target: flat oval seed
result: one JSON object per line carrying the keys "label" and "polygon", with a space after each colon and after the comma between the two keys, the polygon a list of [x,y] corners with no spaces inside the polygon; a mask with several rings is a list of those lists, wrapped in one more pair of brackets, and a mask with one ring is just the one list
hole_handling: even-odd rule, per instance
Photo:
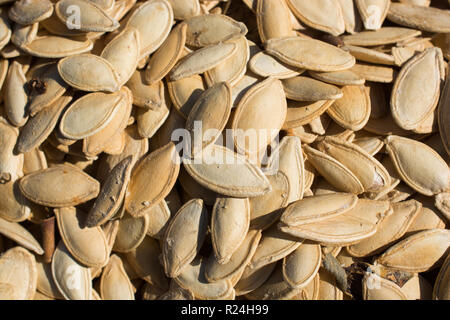
{"label": "flat oval seed", "polygon": [[308,158],[308,160],[320,174],[324,178],[339,191],[347,192],[356,194],[360,194],[364,192],[364,188],[358,178],[345,166],[333,158],[324,153],[305,145],[303,148]]}
{"label": "flat oval seed", "polygon": [[113,247],[113,251],[120,252],[129,252],[133,250],[139,246],[143,241],[146,235],[149,223],[149,217],[145,215],[141,217],[133,217],[126,213],[119,221],[119,226],[116,238]]}
{"label": "flat oval seed", "polygon": [[427,280],[423,276],[419,275],[415,275],[407,281],[401,288],[404,293],[405,293],[409,300],[432,300],[432,294],[433,288]]}
{"label": "flat oval seed", "polygon": [[294,68],[290,68],[284,64],[280,62],[273,57],[262,51],[252,57],[249,62],[249,67],[252,72],[263,77],[271,77],[281,79],[286,79],[300,75],[302,72],[302,70],[295,70]]}
{"label": "flat oval seed", "polygon": [[298,101],[288,100],[287,104],[288,104],[286,119],[283,125],[283,129],[294,129],[302,125],[305,125],[310,123],[315,119],[323,114],[334,102],[334,100],[322,100],[314,102],[304,102]]}
{"label": "flat oval seed", "polygon": [[282,81],[284,90],[286,94],[286,98],[298,101],[309,101],[330,100],[334,100],[339,99],[343,97],[343,92],[339,88],[332,85],[327,84],[323,82],[306,77],[299,76],[288,79]]}
{"label": "flat oval seed", "polygon": [[406,138],[397,136],[390,136],[385,139],[386,149],[397,170],[403,181],[407,183],[413,189],[425,195],[429,196],[450,190],[450,169],[444,160],[432,149],[421,142]]}
{"label": "flat oval seed", "polygon": [[[100,186],[99,182],[88,175],[73,165],[66,164],[64,165],[56,165],[50,168],[34,172],[22,178],[19,184],[21,192],[29,199],[34,202],[45,206],[56,207],[63,207],[74,206],[90,200],[98,196]],[[47,187],[42,188],[43,184]]]}
{"label": "flat oval seed", "polygon": [[280,231],[276,225],[274,225],[264,232],[255,253],[252,258],[248,265],[250,269],[258,269],[264,266],[274,262],[282,259],[298,248],[302,244],[303,240],[296,239],[296,238],[284,233]]}
{"label": "flat oval seed", "polygon": [[58,70],[61,77],[71,86],[80,90],[89,91],[102,91],[115,92],[120,89],[120,82],[118,76],[113,67],[108,61],[98,56],[90,54],[83,54],[64,58],[58,62]]}
{"label": "flat oval seed", "polygon": [[390,0],[356,0],[356,4],[362,20],[366,30],[375,30],[380,29],[385,19],[389,9],[390,5]]}
{"label": "flat oval seed", "polygon": [[100,56],[109,62],[110,62],[117,75],[120,85],[125,84],[131,77],[136,69],[138,63],[140,52],[140,35],[138,30],[132,27],[127,27],[112,40],[109,42],[103,50]]}
{"label": "flat oval seed", "polygon": [[174,28],[165,41],[151,57],[147,66],[145,73],[145,79],[147,83],[151,84],[161,80],[167,75],[177,62],[182,55],[186,39],[187,24],[183,23]]}
{"label": "flat oval seed", "polygon": [[198,159],[193,161],[188,159],[183,159],[184,169],[200,184],[209,189],[227,196],[236,197],[252,197],[264,194],[271,190],[269,182],[259,167],[252,164],[245,158],[224,147],[216,145],[212,145],[206,150],[205,149],[199,163],[197,163]]}
{"label": "flat oval seed", "polygon": [[157,287],[164,290],[167,290],[169,286],[164,273],[164,269],[160,262],[161,250],[158,241],[150,237],[146,236],[139,246],[131,251],[125,254],[125,262],[127,262],[136,275],[136,276]]}
{"label": "flat oval seed", "polygon": [[0,183],[0,217],[7,220],[11,222],[20,222],[25,220],[29,218],[31,214],[31,203],[24,196],[20,191],[19,184],[19,179],[14,181],[9,181],[5,183]]}
{"label": "flat oval seed", "polygon": [[180,164],[174,143],[170,142],[165,146],[154,151],[144,158],[134,170],[132,174],[127,192],[125,198],[125,207],[132,216],[140,216],[144,214],[145,210],[155,205],[167,196],[175,183],[178,176]]}
{"label": "flat oval seed", "polygon": [[[77,100],[67,109],[61,118],[59,128],[62,135],[67,138],[76,140],[85,138],[96,133],[105,127],[111,122],[124,100],[128,98],[123,90],[116,93],[107,93],[97,92],[88,94]],[[95,105],[95,109],[91,107]]]}
{"label": "flat oval seed", "polygon": [[197,258],[189,264],[183,269],[181,274],[175,279],[176,283],[185,289],[191,290],[196,299],[211,300],[219,300],[228,297],[232,292],[234,290],[229,280],[221,281],[210,283],[205,278],[206,259]]}
{"label": "flat oval seed", "polygon": [[[275,138],[282,126],[285,120],[287,109],[285,94],[283,90],[281,81],[273,78],[269,78],[264,81],[252,87],[242,98],[237,107],[232,124],[234,144],[240,153],[256,156]],[[257,132],[256,137],[256,141],[251,141],[247,135]]]}
{"label": "flat oval seed", "polygon": [[232,56],[237,51],[237,44],[230,42],[228,43],[221,43],[205,47],[197,50],[180,59],[178,62],[170,72],[170,80],[174,81],[194,75],[202,73],[215,67],[223,61]]}
{"label": "flat oval seed", "polygon": [[140,57],[142,58],[147,56],[157,50],[168,36],[173,22],[173,12],[169,3],[165,0],[150,0],[137,7],[137,8],[131,15],[126,24],[127,27],[131,26],[135,28],[139,31],[141,44],[140,45]]}
{"label": "flat oval seed", "polygon": [[330,33],[335,36],[342,34],[345,30],[345,23],[343,13],[339,1],[335,0],[324,0],[316,1],[313,3],[303,0],[286,0],[287,3],[294,14],[297,18],[307,25],[315,29]]}
{"label": "flat oval seed", "polygon": [[241,296],[253,291],[262,285],[270,276],[277,264],[278,263],[274,262],[257,269],[252,269],[248,266],[245,268],[241,277],[235,286],[236,295]]}
{"label": "flat oval seed", "polygon": [[376,260],[377,262],[385,266],[409,272],[424,272],[429,270],[434,267],[445,254],[449,247],[450,243],[450,231],[445,229],[435,229],[433,230],[428,230],[417,233],[399,242],[392,246]]}
{"label": "flat oval seed", "polygon": [[447,74],[447,79],[443,88],[438,109],[438,117],[439,131],[441,139],[442,139],[442,143],[448,155],[450,156],[450,129],[448,125],[450,122],[450,78]]}
{"label": "flat oval seed", "polygon": [[38,32],[39,27],[39,23],[36,23],[31,25],[27,26],[16,24],[13,32],[11,36],[11,42],[15,45],[20,48],[23,44],[24,45],[31,43],[36,37]]}
{"label": "flat oval seed", "polygon": [[244,23],[236,21],[226,15],[218,14],[204,14],[187,19],[185,22],[188,26],[186,36],[186,45],[197,47],[203,47],[227,41],[236,40],[243,36],[247,33],[247,28]]}
{"label": "flat oval seed", "polygon": [[221,265],[213,255],[209,257],[206,267],[205,276],[208,281],[212,282],[231,279],[235,276],[243,272],[245,267],[250,261],[256,250],[258,244],[261,238],[261,231],[257,230],[249,230],[249,231],[238,248],[231,256],[229,261]]}
{"label": "flat oval seed", "polygon": [[62,295],[59,291],[53,278],[51,267],[51,263],[44,263],[37,261],[36,265],[37,267],[37,292],[40,292],[51,298],[62,300],[66,298]]}
{"label": "flat oval seed", "polygon": [[450,193],[448,192],[444,192],[446,193],[441,193],[436,195],[435,198],[435,205],[445,217],[449,220],[450,220]]}
{"label": "flat oval seed", "polygon": [[18,223],[8,221],[0,217],[0,234],[16,242],[27,249],[32,251],[41,256],[44,252],[40,244],[39,243],[28,230],[23,227]]}
{"label": "flat oval seed", "polygon": [[164,268],[167,276],[171,278],[178,277],[183,271],[194,259],[201,247],[205,238],[207,225],[208,215],[201,199],[193,199],[180,208],[168,225],[164,236],[162,248],[162,255]]}
{"label": "flat oval seed", "polygon": [[450,14],[448,10],[444,10],[432,7],[427,7],[411,5],[400,3],[391,3],[388,14],[388,19],[398,24],[409,27],[429,32],[446,33],[450,32]]}
{"label": "flat oval seed", "polygon": [[157,239],[161,239],[168,225],[168,221],[170,220],[171,216],[171,212],[165,200],[162,200],[159,204],[153,207],[146,213],[149,217],[149,225],[147,231],[147,235],[153,238]]}
{"label": "flat oval seed", "polygon": [[11,26],[9,20],[3,10],[2,11],[3,13],[1,14],[0,21],[0,48],[2,48],[2,49],[7,45],[10,40],[12,33]]}
{"label": "flat oval seed", "polygon": [[440,270],[436,279],[433,292],[433,299],[440,300],[449,300],[450,298],[450,255],[447,255],[447,257]]}
{"label": "flat oval seed", "polygon": [[174,18],[177,20],[183,20],[191,18],[191,17],[199,15],[201,11],[201,7],[199,1],[200,0],[168,0],[169,4],[170,3],[174,13]]}
{"label": "flat oval seed", "polygon": [[290,193],[290,189],[289,180],[285,173],[279,171],[274,174],[266,175],[271,185],[271,191],[262,196],[249,198],[250,204],[250,229],[266,229],[278,220],[281,213],[279,209],[284,208],[288,203],[288,196]]}
{"label": "flat oval seed", "polygon": [[297,201],[289,205],[283,213],[282,217],[280,219],[281,222],[290,226],[294,226],[326,220],[343,214],[354,208],[357,205],[358,199],[356,195],[348,193],[336,193],[332,194],[328,194],[309,197]]}
{"label": "flat oval seed", "polygon": [[358,179],[362,184],[366,192],[367,191],[378,191],[391,184],[389,175],[383,165],[361,148],[356,145],[334,137],[329,136],[324,139],[323,143],[319,144],[319,149],[334,158],[348,168]]}
{"label": "flat oval seed", "polygon": [[335,101],[327,111],[328,115],[337,123],[344,128],[355,131],[359,131],[365,126],[369,119],[371,112],[371,103],[369,93],[363,86],[346,86],[342,88],[343,97]]}
{"label": "flat oval seed", "polygon": [[392,89],[391,104],[391,109],[392,115],[396,123],[402,128],[406,130],[414,129],[429,116],[433,113],[438,103],[440,90],[440,67],[442,59],[442,53],[440,49],[434,48],[429,48],[422,53],[409,60],[403,67],[396,79]]}
{"label": "flat oval seed", "polygon": [[296,226],[291,226],[284,224],[280,224],[281,231],[293,236],[303,239],[313,240],[325,245],[342,246],[358,242],[373,235],[377,230],[378,224],[392,211],[388,201],[378,201],[359,199],[357,205],[352,209],[340,215],[324,220]]}
{"label": "flat oval seed", "polygon": [[14,247],[3,253],[0,259],[0,295],[1,299],[22,300],[32,300],[36,290],[37,280],[37,270],[35,257],[25,249],[20,247]]}
{"label": "flat oval seed", "polygon": [[248,231],[250,222],[250,211],[249,200],[246,198],[226,198],[218,197],[212,210],[211,225],[211,239],[215,256],[219,264],[223,264],[228,263],[234,253],[242,243]]}
{"label": "flat oval seed", "polygon": [[156,110],[160,109],[164,109],[164,106],[166,103],[164,95],[164,83],[160,81],[155,82],[150,85],[145,84],[144,79],[145,75],[144,74],[145,71],[140,70],[136,70],[133,74],[130,79],[125,85],[131,90],[133,97],[133,105],[146,109]]}
{"label": "flat oval seed", "polygon": [[342,70],[344,71],[326,72],[318,72],[310,71],[308,72],[310,76],[321,81],[332,84],[344,86],[355,85],[361,85],[365,83],[365,79],[353,72],[348,70]]}
{"label": "flat oval seed", "polygon": [[0,183],[5,183],[9,181],[14,181],[23,175],[23,171],[24,159],[23,155],[17,155],[14,149],[17,143],[19,131],[14,127],[8,123],[4,118],[0,122],[0,141],[2,142],[0,146]]}
{"label": "flat oval seed", "polygon": [[55,209],[55,215],[57,220],[59,232],[66,247],[75,259],[84,265],[90,267],[102,267],[107,264],[109,251],[105,235],[100,227],[95,227],[91,228],[87,227],[82,228],[85,217],[85,213],[73,207],[67,207],[65,208]]}
{"label": "flat oval seed", "polygon": [[393,213],[381,222],[376,233],[372,236],[356,244],[347,247],[347,252],[356,257],[361,257],[373,255],[381,251],[403,236],[416,217],[422,210],[422,206],[420,202],[414,200],[410,200],[392,204],[393,209]]}
{"label": "flat oval seed", "polygon": [[100,280],[100,295],[103,300],[134,300],[134,295],[133,286],[130,280],[127,275],[122,262],[120,258],[116,255],[112,255],[102,273]]}
{"label": "flat oval seed", "polygon": [[59,36],[45,35],[47,36],[39,36],[34,39],[31,43],[23,45],[20,49],[32,56],[44,58],[61,58],[84,53],[90,51],[93,47],[93,42],[89,39],[84,40],[82,39],[72,39]]}
{"label": "flat oval seed", "polygon": [[53,11],[53,7],[52,3],[48,0],[22,0],[15,2],[8,12],[9,18],[15,22],[22,25],[29,25],[43,20],[48,18],[52,15]]}
{"label": "flat oval seed", "polygon": [[167,86],[170,97],[172,102],[175,109],[182,118],[187,119],[191,110],[196,102],[199,98],[202,93],[205,89],[203,82],[203,78],[199,75],[195,75],[175,81],[167,81]]}
{"label": "flat oval seed", "polygon": [[14,61],[9,67],[4,88],[4,109],[9,120],[15,127],[20,127],[24,125],[28,118],[28,113],[26,108],[28,99],[25,85],[27,81],[23,72],[22,66],[18,62]]}
{"label": "flat oval seed", "polygon": [[389,54],[384,53],[377,50],[356,46],[347,45],[343,49],[348,51],[358,60],[376,64],[393,65],[395,60],[393,56]]}
{"label": "flat oval seed", "polygon": [[362,281],[362,292],[364,300],[407,300],[407,295],[402,291],[400,287],[393,282],[385,279],[381,277],[374,273],[366,273]]}
{"label": "flat oval seed", "polygon": [[264,43],[271,39],[293,36],[293,33],[289,9],[285,2],[286,1],[258,0],[256,4],[256,19],[259,35],[262,42]]}
{"label": "flat oval seed", "polygon": [[85,225],[89,227],[99,226],[109,220],[117,211],[124,198],[126,189],[129,181],[132,167],[132,157],[129,156],[117,164],[111,171],[102,186],[99,195],[90,210],[86,218]]}
{"label": "flat oval seed", "polygon": [[68,300],[90,300],[92,293],[92,285],[90,269],[79,264],[72,256],[67,249],[62,241],[60,241],[54,253],[52,260],[51,267],[53,278],[61,294]]}
{"label": "flat oval seed", "polygon": [[397,27],[383,27],[375,31],[365,31],[357,33],[350,35],[343,36],[342,39],[346,45],[367,46],[373,46],[389,44],[398,42],[412,38],[420,35],[422,33],[420,31],[412,29]]}
{"label": "flat oval seed", "polygon": [[360,63],[356,63],[353,67],[349,69],[352,72],[363,78],[367,81],[386,83],[391,83],[394,79],[394,69],[390,68],[391,67],[386,67],[375,65]]}
{"label": "flat oval seed", "polygon": [[[67,27],[71,29],[76,29],[87,32],[109,32],[118,28],[120,23],[111,17],[100,7],[92,1],[80,0],[59,0],[55,6],[55,12],[59,19],[66,24]],[[78,9],[74,12],[78,13],[78,20],[73,21],[74,7]]]}
{"label": "flat oval seed", "polygon": [[235,86],[238,81],[242,79],[247,69],[247,63],[250,57],[250,51],[248,42],[245,37],[241,37],[233,42],[238,46],[236,52],[231,56],[215,67],[205,72],[205,80],[209,87],[219,82],[227,82],[231,86]]}
{"label": "flat oval seed", "polygon": [[287,37],[289,38],[273,39],[268,41],[266,45],[266,51],[283,62],[294,67],[302,68],[315,71],[321,71],[325,72],[345,70],[351,68],[355,63],[355,58],[348,53],[338,48],[321,41],[317,40],[298,37]]}
{"label": "flat oval seed", "polygon": [[[225,127],[231,112],[231,89],[225,81],[214,85],[202,93],[190,112],[186,122],[186,128],[193,138],[196,134],[200,133],[203,138],[199,140],[194,138],[191,145],[191,154],[194,155],[216,141]],[[201,129],[197,128],[199,124],[201,124]],[[215,131],[211,136],[211,131]],[[209,136],[205,136],[207,132]]]}
{"label": "flat oval seed", "polygon": [[304,243],[283,259],[282,270],[284,280],[293,288],[303,288],[309,284],[314,279],[320,268],[322,259],[322,252],[320,244],[308,243]]}

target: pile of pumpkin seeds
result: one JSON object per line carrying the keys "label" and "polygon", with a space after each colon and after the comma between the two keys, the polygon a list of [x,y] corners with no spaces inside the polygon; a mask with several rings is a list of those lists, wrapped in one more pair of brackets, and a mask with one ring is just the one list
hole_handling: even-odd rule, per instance
{"label": "pile of pumpkin seeds", "polygon": [[0,299],[143,300],[284,299],[290,300],[397,299],[450,299],[450,117],[450,82],[448,64],[450,57],[450,0],[399,0],[0,0]]}

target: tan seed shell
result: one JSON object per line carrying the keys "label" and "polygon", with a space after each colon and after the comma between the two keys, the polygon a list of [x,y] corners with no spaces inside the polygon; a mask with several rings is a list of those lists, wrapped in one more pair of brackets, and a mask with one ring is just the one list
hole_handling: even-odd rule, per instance
{"label": "tan seed shell", "polygon": [[91,228],[87,227],[82,228],[83,221],[85,217],[85,213],[73,207],[67,207],[54,210],[62,240],[73,257],[82,264],[89,267],[102,267],[107,264],[109,251],[105,235],[100,227],[95,227]]}
{"label": "tan seed shell", "polygon": [[2,49],[9,43],[12,33],[10,22],[5,11],[2,10],[0,13],[0,48]]}
{"label": "tan seed shell", "polygon": [[22,0],[15,2],[8,12],[9,18],[15,22],[22,25],[29,25],[43,20],[51,16],[53,12],[53,6],[50,0]]}
{"label": "tan seed shell", "polygon": [[447,255],[447,257],[440,270],[436,279],[433,292],[433,299],[438,300],[450,300],[450,287],[449,289],[450,281],[450,255]]}
{"label": "tan seed shell", "polygon": [[219,300],[228,297],[232,292],[234,290],[229,280],[226,280],[210,283],[205,278],[206,259],[196,258],[192,263],[187,265],[179,276],[175,279],[176,283],[182,287],[182,288],[191,290],[196,299],[209,300]]}
{"label": "tan seed shell", "polygon": [[429,196],[450,190],[450,169],[444,160],[432,149],[421,142],[406,138],[397,136],[389,136],[385,139],[386,149],[397,170],[403,181],[407,183],[413,189],[425,195]]}
{"label": "tan seed shell", "polygon": [[215,257],[219,264],[224,264],[229,262],[232,256],[242,243],[249,229],[250,219],[250,209],[249,200],[246,198],[226,198],[218,197],[212,210],[211,225],[211,239]]}
{"label": "tan seed shell", "polygon": [[119,226],[116,238],[113,247],[113,251],[118,252],[129,252],[133,250],[139,246],[143,241],[146,235],[149,223],[149,217],[145,215],[141,217],[133,217],[126,213],[119,221]]}
{"label": "tan seed shell", "polygon": [[120,162],[112,169],[104,183],[102,185],[99,195],[90,210],[86,218],[85,223],[86,227],[91,227],[98,226],[104,223],[119,210],[119,207],[123,200],[130,177],[132,166],[132,157],[130,156]]}
{"label": "tan seed shell", "polygon": [[23,72],[22,65],[15,61],[14,60],[9,67],[4,88],[3,87],[4,109],[9,120],[15,127],[20,127],[24,125],[28,118],[27,104],[28,100],[27,93],[25,85],[27,81]]}
{"label": "tan seed shell", "polygon": [[344,86],[355,85],[362,85],[366,82],[364,78],[351,71],[347,70],[342,71],[328,72],[318,72],[310,71],[308,72],[310,76],[316,79],[327,83]]}
{"label": "tan seed shell", "polygon": [[133,286],[131,282],[126,273],[121,260],[117,255],[112,255],[102,273],[100,280],[100,295],[103,300],[134,300],[134,295]]}
{"label": "tan seed shell", "polygon": [[136,69],[140,53],[140,35],[138,30],[130,26],[126,28],[109,42],[103,50],[100,56],[111,64],[117,75],[119,81],[119,85],[123,85],[130,79]]}
{"label": "tan seed shell", "polygon": [[167,201],[162,200],[159,204],[153,207],[146,213],[149,217],[149,225],[147,231],[147,235],[153,238],[157,239],[161,239],[163,236],[169,221],[171,217],[171,212],[168,206]]}
{"label": "tan seed shell", "polygon": [[450,156],[450,130],[448,124],[450,121],[450,116],[449,118],[450,112],[450,78],[447,74],[447,80],[446,80],[444,88],[442,89],[442,93],[438,109],[438,118],[439,130],[440,136],[442,140],[442,143],[448,155]]}
{"label": "tan seed shell", "polygon": [[263,232],[261,240],[248,266],[252,269],[258,269],[264,266],[274,262],[282,259],[298,248],[302,244],[303,240],[296,239],[296,238],[284,233],[280,231],[276,225],[274,225]]}
{"label": "tan seed shell", "polygon": [[376,233],[372,236],[356,244],[347,247],[347,252],[356,257],[361,257],[373,255],[381,251],[403,236],[416,217],[421,212],[422,208],[421,203],[414,200],[410,200],[392,204],[393,213],[381,222]]}
{"label": "tan seed shell", "polygon": [[435,198],[435,205],[445,217],[449,220],[450,220],[450,193],[448,192],[444,192],[446,193],[441,193],[436,195]]}
{"label": "tan seed shell", "polygon": [[291,23],[289,8],[284,0],[275,1],[271,0],[258,0],[256,3],[256,19],[259,35],[262,43],[264,43],[271,39],[282,38],[291,36],[294,34],[293,27]]}
{"label": "tan seed shell", "polygon": [[300,75],[302,72],[302,70],[296,70],[287,66],[273,57],[266,53],[262,51],[252,57],[249,62],[249,67],[251,71],[260,76],[265,77],[271,77],[281,79],[286,79]]}
{"label": "tan seed shell", "polygon": [[424,272],[433,268],[446,253],[450,244],[450,231],[446,229],[435,229],[433,230],[428,230],[417,233],[399,242],[392,246],[377,259],[377,262],[385,266],[409,272]]}
{"label": "tan seed shell", "polygon": [[245,267],[250,261],[255,252],[261,237],[261,231],[257,230],[249,230],[249,231],[238,248],[231,256],[229,261],[223,264],[220,264],[215,257],[211,255],[206,265],[205,276],[208,281],[212,282],[231,279],[235,276],[243,272]]}
{"label": "tan seed shell", "polygon": [[199,75],[195,75],[175,81],[167,81],[167,86],[170,97],[172,102],[175,109],[182,118],[187,119],[191,110],[198,99],[202,93],[205,89],[203,82],[203,78]]}
{"label": "tan seed shell", "polygon": [[90,51],[93,47],[93,43],[90,39],[82,40],[74,39],[50,35],[45,36],[38,36],[30,43],[22,46],[21,49],[32,56],[44,58],[61,58],[65,57],[84,53]]}
{"label": "tan seed shell", "polygon": [[304,239],[313,240],[325,245],[342,246],[358,242],[373,235],[377,230],[378,225],[385,217],[391,213],[391,209],[388,201],[378,201],[359,199],[357,205],[352,209],[340,215],[324,220],[296,226],[292,226],[280,224],[281,231],[293,236]]}
{"label": "tan seed shell", "polygon": [[289,38],[273,39],[268,41],[266,45],[266,51],[277,58],[281,61],[291,66],[316,71],[321,71],[325,72],[345,70],[351,68],[355,63],[355,58],[348,53],[338,48],[324,42],[317,40],[298,37],[287,37]]}
{"label": "tan seed shell", "polygon": [[293,129],[297,128],[302,125],[305,125],[310,123],[315,119],[320,116],[333,104],[335,100],[322,100],[314,102],[304,102],[298,101],[288,100],[287,104],[288,104],[286,119],[283,125],[283,129]]}
{"label": "tan seed shell", "polygon": [[429,48],[422,53],[409,60],[402,68],[396,79],[392,89],[391,102],[391,109],[392,115],[396,123],[402,128],[406,130],[410,130],[415,128],[429,116],[433,113],[438,103],[440,91],[440,67],[442,59],[442,53],[440,49],[433,48]]}
{"label": "tan seed shell", "polygon": [[37,291],[51,298],[61,300],[65,299],[63,295],[59,291],[53,278],[51,267],[51,263],[44,263],[37,261],[36,265],[37,267]]}
{"label": "tan seed shell", "polygon": [[183,20],[191,18],[191,17],[199,15],[201,11],[199,0],[168,0],[169,4],[170,3],[174,13],[174,18],[177,20]]}
{"label": "tan seed shell", "polygon": [[18,24],[15,25],[13,32],[11,36],[11,42],[15,45],[20,48],[24,45],[31,43],[36,37],[38,32],[39,27],[39,23],[34,23],[34,24],[26,26]]}
{"label": "tan seed shell", "polygon": [[24,196],[20,190],[19,185],[19,180],[15,180],[4,183],[0,183],[0,217],[8,221],[13,222],[20,222],[25,220],[30,217],[31,213],[31,203]]}
{"label": "tan seed shell", "polygon": [[319,149],[334,158],[348,168],[361,182],[365,191],[378,191],[391,184],[389,174],[383,165],[361,148],[356,145],[328,135],[319,145]]}
{"label": "tan seed shell", "polygon": [[236,40],[247,33],[247,28],[244,23],[235,21],[235,20],[225,15],[219,14],[203,14],[185,20],[185,22],[188,26],[186,37],[186,44],[190,46],[199,47],[203,47],[223,42]]}
{"label": "tan seed shell", "polygon": [[308,160],[320,174],[324,178],[339,191],[352,193],[356,194],[360,194],[364,192],[364,188],[358,178],[346,167],[338,161],[324,153],[305,145],[303,148],[307,156]]}
{"label": "tan seed shell", "polygon": [[356,195],[348,193],[335,193],[333,194],[328,194],[309,197],[297,201],[289,205],[283,213],[280,219],[281,223],[291,226],[299,226],[304,224],[313,223],[330,219],[341,215],[353,209],[358,204],[358,198]]}
{"label": "tan seed shell", "polygon": [[[178,155],[174,144],[171,142],[165,146],[154,151],[144,158],[134,170],[132,174],[127,192],[125,198],[125,207],[130,214],[134,216],[141,216],[147,208],[154,206],[167,196],[175,183],[179,173],[180,163]],[[155,185],[156,181],[159,185]]]}
{"label": "tan seed shell", "polygon": [[372,273],[366,273],[366,274],[362,281],[362,292],[364,300],[408,300],[407,295],[403,292],[401,288],[393,282],[385,279],[376,274]]}
{"label": "tan seed shell", "polygon": [[178,277],[183,271],[194,259],[201,247],[205,238],[207,225],[208,215],[201,199],[193,199],[182,206],[171,220],[164,235],[162,250],[163,264],[167,276],[171,278]]}
{"label": "tan seed shell", "polygon": [[[59,19],[69,27],[74,27],[80,31],[91,32],[109,32],[119,28],[119,23],[111,17],[99,6],[92,1],[80,0],[59,0],[55,6],[55,12]],[[79,17],[79,24],[74,24],[72,15],[73,11],[71,6],[75,6],[78,7]]]}
{"label": "tan seed shell", "polygon": [[36,290],[37,280],[37,270],[35,257],[25,249],[20,247],[14,247],[3,253],[0,259],[0,299],[5,300],[32,300]]}
{"label": "tan seed shell", "polygon": [[91,273],[89,268],[83,266],[76,261],[69,252],[62,241],[60,241],[54,253],[51,265],[52,275],[57,287],[66,300],[90,300],[92,295],[92,288]]}
{"label": "tan seed shell", "polygon": [[[285,120],[287,109],[287,105],[281,81],[273,78],[268,78],[247,91],[240,101],[235,112],[232,124],[234,143],[239,153],[255,156],[259,154],[275,138],[282,126]],[[257,131],[256,137],[256,141],[252,141],[249,146],[246,141],[248,139],[247,135],[249,131]]]}
{"label": "tan seed shell", "polygon": [[369,93],[363,86],[346,86],[342,88],[343,97],[335,101],[327,111],[328,115],[337,123],[344,128],[355,131],[359,131],[365,126],[369,119],[371,112],[371,103]]}
{"label": "tan seed shell", "polygon": [[9,181],[14,181],[23,176],[24,155],[16,154],[14,149],[17,143],[19,131],[14,127],[8,123],[4,118],[0,122],[0,137],[1,141],[0,150],[0,183],[5,183]]}
{"label": "tan seed shell", "polygon": [[262,285],[270,276],[278,263],[274,262],[257,269],[252,269],[248,266],[245,268],[241,277],[235,286],[236,295],[241,296],[253,291]]}
{"label": "tan seed shell", "polygon": [[388,12],[390,6],[391,0],[356,0],[356,4],[361,17],[365,27],[365,29],[370,30],[376,30],[380,29]]}
{"label": "tan seed shell", "polygon": [[169,34],[173,21],[173,12],[170,4],[165,0],[150,0],[140,5],[131,15],[126,23],[126,27],[132,26],[139,31],[141,43],[140,48],[141,51],[140,56],[142,58],[147,56],[157,50],[165,40]]}
{"label": "tan seed shell", "polygon": [[87,91],[102,91],[115,92],[120,89],[120,81],[118,76],[112,65],[106,60],[98,56],[90,54],[83,54],[64,58],[58,62],[58,70],[60,75],[68,84],[77,89]]}
{"label": "tan seed shell", "polygon": [[212,145],[204,152],[199,164],[196,160],[183,159],[184,168],[198,183],[207,188],[221,194],[233,197],[252,197],[264,194],[271,190],[269,182],[259,167],[252,164],[245,158],[224,147],[217,145]]}
{"label": "tan seed shell", "polygon": [[345,30],[345,22],[343,13],[339,1],[335,0],[322,0],[313,2],[302,0],[286,0],[287,3],[295,16],[307,25],[315,29],[329,33],[335,36],[342,34]]}
{"label": "tan seed shell", "polygon": [[159,81],[167,75],[181,57],[186,40],[186,35],[187,25],[183,23],[174,28],[165,41],[151,57],[145,71],[145,79],[147,83],[151,84]]}
{"label": "tan seed shell", "polygon": [[412,38],[420,35],[422,33],[420,31],[412,29],[397,27],[383,27],[375,31],[365,31],[357,33],[350,35],[343,36],[342,39],[346,45],[365,46],[373,46],[389,44],[398,42]]}
{"label": "tan seed shell", "polygon": [[387,67],[375,65],[360,63],[356,63],[353,67],[349,69],[352,72],[363,78],[367,81],[386,83],[390,83],[393,82],[395,74],[394,73],[394,69]]}
{"label": "tan seed shell", "polygon": [[[45,206],[56,207],[64,207],[75,206],[79,204],[90,200],[98,196],[100,186],[99,182],[74,166],[67,164],[62,165],[56,165],[50,168],[34,172],[22,178],[19,184],[21,192],[29,199],[34,202]],[[43,184],[47,188],[42,188]]]}
{"label": "tan seed shell", "polygon": [[126,86],[130,89],[133,94],[133,105],[146,109],[156,110],[160,109],[164,109],[168,107],[165,100],[164,93],[164,83],[161,81],[157,81],[150,85],[145,84],[144,80],[145,74],[144,76],[145,71],[141,70],[136,70],[131,77]]}
{"label": "tan seed shell", "polygon": [[394,58],[392,55],[384,53],[374,49],[366,48],[357,46],[347,45],[343,49],[348,51],[358,60],[376,64],[390,65],[394,65]]}
{"label": "tan seed shell", "polygon": [[343,92],[339,88],[329,84],[316,80],[306,77],[301,76],[297,76],[289,79],[282,80],[284,90],[286,95],[286,98],[298,101],[309,101],[330,100],[334,100],[339,99],[343,97]]}
{"label": "tan seed shell", "polygon": [[221,43],[201,48],[180,59],[170,72],[170,80],[174,81],[182,79],[193,75],[202,73],[215,67],[235,53],[237,49],[236,43],[230,42],[226,43]]}
{"label": "tan seed shell", "polygon": [[[225,82],[221,82],[214,85],[202,93],[202,94],[192,108],[186,121],[186,128],[194,139],[191,142],[191,154],[194,155],[200,152],[208,146],[216,141],[225,127],[231,112],[231,87]],[[197,134],[198,126],[201,122],[201,130],[200,132],[202,139],[196,139],[195,134]],[[205,135],[213,130],[216,132],[212,135]]]}
{"label": "tan seed shell", "polygon": [[408,298],[408,300],[432,300],[432,294],[433,288],[427,280],[422,276],[417,274],[415,275],[405,283],[403,285],[401,288]]}
{"label": "tan seed shell", "polygon": [[41,256],[44,252],[40,244],[39,243],[28,230],[23,227],[18,223],[8,221],[0,217],[0,234],[16,242],[27,249],[32,251]]}
{"label": "tan seed shell", "polygon": [[388,19],[398,24],[409,27],[429,32],[446,33],[450,32],[450,14],[448,10],[444,10],[432,7],[427,7],[411,5],[399,3],[392,3],[389,9],[388,15]]}
{"label": "tan seed shell", "polygon": [[249,198],[250,204],[250,229],[266,229],[276,222],[281,214],[280,209],[284,208],[288,203],[288,196],[290,192],[289,178],[281,171],[279,171],[274,174],[266,175],[271,185],[271,191],[262,196]]}
{"label": "tan seed shell", "polygon": [[322,252],[320,244],[308,243],[303,243],[294,251],[283,259],[282,270],[284,280],[293,288],[304,288],[314,279],[320,268],[322,259]]}

